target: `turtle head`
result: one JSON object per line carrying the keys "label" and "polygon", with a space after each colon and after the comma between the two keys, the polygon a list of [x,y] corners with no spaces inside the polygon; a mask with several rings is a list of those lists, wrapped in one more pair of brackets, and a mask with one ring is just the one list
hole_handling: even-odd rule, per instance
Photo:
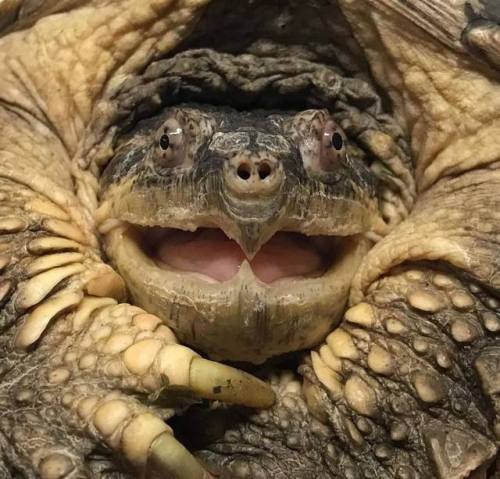
{"label": "turtle head", "polygon": [[351,280],[369,244],[364,235],[376,228],[379,221],[375,177],[362,160],[351,154],[346,135],[325,109],[280,112],[260,110],[241,112],[230,108],[189,104],[168,108],[155,118],[142,122],[123,143],[101,177],[103,202],[99,213],[106,235],[109,254],[127,283],[135,303],[160,316],[175,330],[180,339],[218,358],[243,361],[261,362],[271,356],[309,347],[319,342],[337,321],[345,305]]}

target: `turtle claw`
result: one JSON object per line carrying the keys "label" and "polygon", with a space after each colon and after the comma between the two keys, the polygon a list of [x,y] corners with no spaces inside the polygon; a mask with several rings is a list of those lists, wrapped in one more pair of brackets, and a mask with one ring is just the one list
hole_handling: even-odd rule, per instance
{"label": "turtle claw", "polygon": [[269,385],[249,374],[226,365],[212,361],[199,357],[194,357],[191,363],[190,370],[190,389],[199,396],[208,399],[224,401],[229,403],[258,408],[269,408],[275,403],[275,393]]}
{"label": "turtle claw", "polygon": [[178,441],[173,436],[170,432],[164,432],[155,439],[150,446],[148,462],[147,463],[148,471],[161,477],[166,477],[174,479],[210,479],[212,476],[207,472],[203,468],[191,453]]}

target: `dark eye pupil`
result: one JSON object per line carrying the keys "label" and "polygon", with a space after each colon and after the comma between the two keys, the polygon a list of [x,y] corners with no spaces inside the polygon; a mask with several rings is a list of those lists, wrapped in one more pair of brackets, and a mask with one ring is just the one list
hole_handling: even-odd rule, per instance
{"label": "dark eye pupil", "polygon": [[331,142],[333,147],[337,150],[341,150],[343,147],[343,139],[341,135],[337,132],[333,133]]}
{"label": "dark eye pupil", "polygon": [[170,142],[169,136],[166,134],[165,134],[161,136],[159,141],[160,147],[164,150],[168,149]]}

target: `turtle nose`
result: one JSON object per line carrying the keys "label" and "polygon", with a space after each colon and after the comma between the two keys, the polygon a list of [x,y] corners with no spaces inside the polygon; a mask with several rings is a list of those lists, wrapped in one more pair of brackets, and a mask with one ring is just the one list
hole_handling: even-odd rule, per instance
{"label": "turtle nose", "polygon": [[238,154],[229,160],[226,170],[225,178],[227,184],[234,192],[245,195],[256,194],[265,194],[274,192],[281,184],[284,178],[283,168],[280,161],[271,156],[257,156],[253,157],[248,155]]}

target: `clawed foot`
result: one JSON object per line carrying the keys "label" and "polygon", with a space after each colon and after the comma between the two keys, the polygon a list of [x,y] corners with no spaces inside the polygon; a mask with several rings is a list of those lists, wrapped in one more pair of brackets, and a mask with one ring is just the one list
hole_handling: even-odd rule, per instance
{"label": "clawed foot", "polygon": [[77,309],[47,335],[36,351],[25,357],[4,381],[2,400],[5,413],[2,420],[3,445],[6,455],[22,459],[22,464],[15,465],[46,479],[93,476],[86,456],[99,445],[115,452],[136,470],[150,475],[154,471],[162,476],[191,479],[210,477],[185,447],[177,440],[165,420],[192,403],[202,399],[217,400],[252,407],[266,408],[274,403],[274,393],[268,385],[248,374],[225,365],[204,359],[188,348],[177,343],[175,336],[159,319],[135,307],[105,299],[88,297],[83,300]]}

